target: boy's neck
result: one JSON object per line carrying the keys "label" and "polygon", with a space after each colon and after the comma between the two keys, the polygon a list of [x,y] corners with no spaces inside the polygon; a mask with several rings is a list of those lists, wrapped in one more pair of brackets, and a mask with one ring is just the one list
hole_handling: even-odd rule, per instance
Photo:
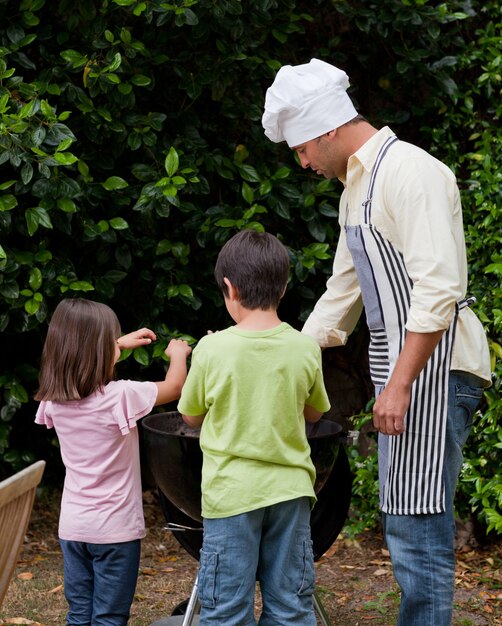
{"label": "boy's neck", "polygon": [[242,330],[257,331],[269,330],[276,327],[282,323],[282,322],[278,316],[276,309],[265,310],[257,309],[250,310],[243,307],[240,307],[238,319],[233,318],[236,323],[236,327]]}

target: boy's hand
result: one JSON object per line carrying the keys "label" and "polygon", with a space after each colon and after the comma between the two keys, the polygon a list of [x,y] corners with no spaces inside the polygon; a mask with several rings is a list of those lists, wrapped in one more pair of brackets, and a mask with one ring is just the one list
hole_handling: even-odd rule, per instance
{"label": "boy's hand", "polygon": [[124,335],[117,340],[117,344],[121,350],[128,349],[133,349],[141,346],[148,345],[153,341],[155,341],[157,338],[154,332],[147,328],[143,328],[128,334]]}
{"label": "boy's hand", "polygon": [[189,356],[192,351],[192,349],[185,340],[176,339],[172,339],[169,343],[165,350],[165,353],[171,360],[176,357],[185,359]]}

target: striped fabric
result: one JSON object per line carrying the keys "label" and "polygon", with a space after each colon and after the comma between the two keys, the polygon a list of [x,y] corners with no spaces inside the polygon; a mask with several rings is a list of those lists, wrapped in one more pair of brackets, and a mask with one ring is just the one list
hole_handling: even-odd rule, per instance
{"label": "striped fabric", "polygon": [[[444,487],[442,478],[447,408],[448,381],[456,317],[439,343],[424,369],[413,385],[409,410],[405,418],[405,431],[401,436],[387,436],[387,466],[383,468],[384,483],[381,487],[381,507],[384,512],[394,514],[438,513],[444,511]],[[404,344],[406,332],[405,326],[410,304],[412,282],[406,270],[403,257],[378,231],[371,223],[371,199],[379,164],[397,138],[392,135],[382,147],[372,172],[367,199],[364,203],[364,224],[346,227],[347,243],[351,252],[361,288],[370,335],[369,359],[371,377],[378,394],[387,383]]]}

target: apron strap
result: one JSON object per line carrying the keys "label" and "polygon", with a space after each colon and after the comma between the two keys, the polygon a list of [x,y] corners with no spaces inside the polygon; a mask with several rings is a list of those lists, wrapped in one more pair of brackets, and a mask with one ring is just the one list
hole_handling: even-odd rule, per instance
{"label": "apron strap", "polygon": [[471,306],[472,304],[476,302],[476,298],[473,296],[466,296],[466,297],[462,299],[457,302],[457,307],[459,311],[463,309],[464,308]]}
{"label": "apron strap", "polygon": [[363,202],[364,212],[364,223],[369,224],[371,220],[371,207],[373,191],[377,172],[383,159],[391,145],[399,139],[394,135],[387,139],[380,149],[373,167],[368,190],[367,199]]}

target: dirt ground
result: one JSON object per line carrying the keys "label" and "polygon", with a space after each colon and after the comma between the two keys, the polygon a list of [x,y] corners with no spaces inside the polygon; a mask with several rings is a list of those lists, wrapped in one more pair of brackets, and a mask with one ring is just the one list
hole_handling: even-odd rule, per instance
{"label": "dirt ground", "polygon": [[[399,594],[393,577],[389,558],[378,533],[368,532],[351,541],[343,531],[327,552],[316,564],[317,595],[332,626],[395,625],[399,599]],[[57,538],[57,524],[59,497],[57,493],[36,501],[20,561],[0,610],[0,624],[61,625],[65,623],[66,606],[63,591],[62,559]],[[149,491],[144,494],[145,515],[149,534],[143,542],[140,573],[129,626],[148,626],[179,612],[178,606],[189,598],[196,575],[197,562],[164,527],[165,523],[155,492]],[[454,626],[502,626],[502,544],[473,548],[464,543],[457,553]],[[259,597],[257,593],[257,611],[259,611]]]}

